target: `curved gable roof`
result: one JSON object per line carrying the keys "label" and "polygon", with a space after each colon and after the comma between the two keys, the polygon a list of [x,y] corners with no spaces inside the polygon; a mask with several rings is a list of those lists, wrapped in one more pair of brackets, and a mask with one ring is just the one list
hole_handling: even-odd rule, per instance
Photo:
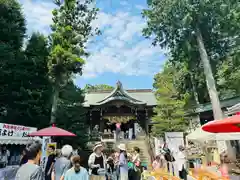
{"label": "curved gable roof", "polygon": [[112,91],[108,91],[92,92],[86,94],[85,97],[85,101],[84,105],[85,107],[89,107],[91,105],[101,105],[107,103],[111,101],[117,100],[121,100],[126,101],[132,104],[140,105],[155,106],[156,104],[156,100],[153,92],[149,89],[128,90],[124,90],[122,84],[118,80],[116,88]]}

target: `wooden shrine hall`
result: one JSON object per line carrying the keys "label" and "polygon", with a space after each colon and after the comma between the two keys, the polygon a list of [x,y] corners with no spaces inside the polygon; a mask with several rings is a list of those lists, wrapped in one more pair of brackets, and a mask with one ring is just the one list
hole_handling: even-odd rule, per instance
{"label": "wooden shrine hall", "polygon": [[144,132],[148,133],[149,126],[151,117],[153,116],[153,109],[156,105],[156,99],[154,93],[151,89],[136,89],[134,90],[130,89],[128,90],[124,89],[122,84],[118,81],[114,90],[110,91],[109,90],[93,91],[87,92],[85,95],[85,99],[84,106],[88,111],[87,116],[90,127],[90,131],[96,128],[102,133],[107,132],[114,132],[116,127],[116,123],[121,123],[121,130],[125,132],[132,131],[132,138],[135,138],[139,133]]}

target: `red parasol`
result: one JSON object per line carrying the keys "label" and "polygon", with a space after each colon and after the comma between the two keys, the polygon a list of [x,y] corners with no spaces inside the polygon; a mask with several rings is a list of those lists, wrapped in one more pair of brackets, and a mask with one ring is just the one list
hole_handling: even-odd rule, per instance
{"label": "red parasol", "polygon": [[205,131],[213,133],[225,133],[236,132],[240,132],[240,115],[238,112],[237,115],[236,115],[229,117],[226,118],[222,120],[218,120],[209,122],[202,126],[202,129]]}
{"label": "red parasol", "polygon": [[54,125],[51,127],[45,128],[35,132],[29,134],[29,136],[54,136],[52,137],[57,136],[76,136],[76,135],[63,129],[55,127],[55,125]]}

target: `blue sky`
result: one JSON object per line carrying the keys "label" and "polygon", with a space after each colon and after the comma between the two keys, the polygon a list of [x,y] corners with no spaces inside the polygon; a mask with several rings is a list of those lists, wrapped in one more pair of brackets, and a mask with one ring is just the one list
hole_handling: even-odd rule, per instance
{"label": "blue sky", "polygon": [[[160,71],[164,62],[166,59],[166,51],[157,47],[153,47],[150,40],[145,39],[142,35],[141,32],[146,23],[141,14],[142,9],[147,8],[146,0],[97,0],[96,6],[100,9],[97,20],[93,22],[93,26],[100,28],[102,35],[90,39],[88,45],[88,49],[91,55],[86,61],[86,64],[84,68],[83,76],[76,76],[75,83],[81,87],[82,87],[86,84],[102,84],[115,85],[118,80],[120,80],[125,88],[137,89],[138,88],[152,88],[153,78],[154,74]],[[54,7],[52,0],[19,0],[22,5],[27,20],[28,32],[29,35],[36,30],[47,35],[50,33],[49,26],[52,22],[51,17],[51,12]]]}

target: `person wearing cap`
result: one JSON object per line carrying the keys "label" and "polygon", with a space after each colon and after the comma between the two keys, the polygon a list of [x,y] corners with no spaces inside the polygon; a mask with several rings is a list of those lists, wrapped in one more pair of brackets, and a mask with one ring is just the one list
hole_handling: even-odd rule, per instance
{"label": "person wearing cap", "polygon": [[54,167],[52,175],[52,179],[57,180],[63,180],[64,178],[63,176],[66,172],[68,170],[71,168],[71,162],[70,160],[73,150],[72,146],[68,145],[64,145],[61,150],[61,157],[56,159],[56,162],[54,163]]}
{"label": "person wearing cap", "polygon": [[93,149],[93,153],[89,156],[88,162],[89,168],[90,179],[93,180],[105,180],[106,178],[106,159],[103,153],[103,147],[104,147],[102,142],[98,142],[100,143],[96,143]]}
{"label": "person wearing cap", "polygon": [[126,145],[124,144],[120,144],[118,147],[120,151],[119,162],[120,178],[120,180],[128,180],[128,163],[126,149]]}
{"label": "person wearing cap", "polygon": [[80,165],[80,156],[78,155],[76,155],[72,157],[72,163],[73,167],[67,171],[64,175],[64,180],[89,180],[89,175],[86,169]]}

